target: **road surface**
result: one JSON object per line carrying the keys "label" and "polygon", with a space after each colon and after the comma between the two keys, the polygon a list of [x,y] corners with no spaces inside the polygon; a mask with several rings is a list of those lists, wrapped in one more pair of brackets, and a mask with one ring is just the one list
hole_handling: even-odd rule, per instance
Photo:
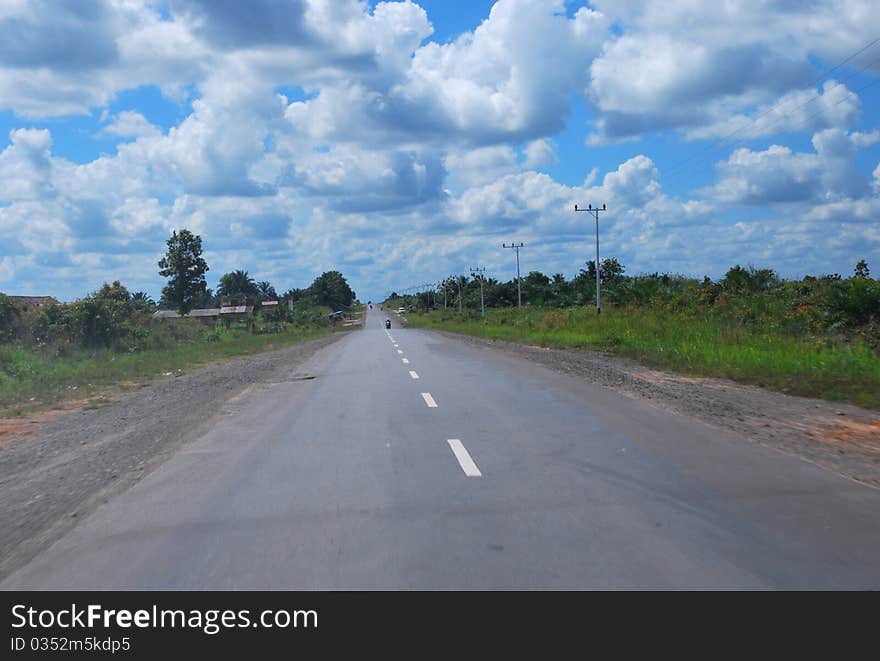
{"label": "road surface", "polygon": [[62,538],[4,581],[3,589],[279,589],[880,588],[880,492],[794,458],[507,354],[473,347],[448,337],[412,329],[384,328],[385,313],[372,310],[363,329],[320,351],[286,381],[262,384],[223,404],[212,427],[129,490],[93,512]]}

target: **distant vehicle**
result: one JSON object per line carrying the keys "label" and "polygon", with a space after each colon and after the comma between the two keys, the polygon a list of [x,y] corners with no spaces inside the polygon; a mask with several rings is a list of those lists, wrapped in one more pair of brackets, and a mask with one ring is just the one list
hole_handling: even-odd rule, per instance
{"label": "distant vehicle", "polygon": [[385,326],[386,329],[390,329],[391,327],[391,323],[390,319],[386,319]]}
{"label": "distant vehicle", "polygon": [[402,314],[406,312],[406,311],[405,307],[399,307],[398,310],[398,314]]}

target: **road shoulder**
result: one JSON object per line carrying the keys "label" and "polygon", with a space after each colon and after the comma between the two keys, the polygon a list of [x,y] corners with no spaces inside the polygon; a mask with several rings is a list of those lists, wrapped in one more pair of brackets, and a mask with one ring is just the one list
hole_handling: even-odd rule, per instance
{"label": "road shoulder", "polygon": [[0,448],[0,487],[5,497],[0,513],[0,578],[6,576],[72,528],[80,519],[114,496],[130,488],[176,452],[185,443],[199,437],[228,406],[262,383],[311,376],[297,371],[318,352],[348,335],[335,334],[275,351],[251,355],[187,373],[151,380],[98,408],[77,410],[48,420],[33,433]]}

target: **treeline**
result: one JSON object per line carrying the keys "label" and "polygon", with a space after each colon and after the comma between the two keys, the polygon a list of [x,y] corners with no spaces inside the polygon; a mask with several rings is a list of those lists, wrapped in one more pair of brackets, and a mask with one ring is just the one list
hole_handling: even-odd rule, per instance
{"label": "treeline", "polygon": [[[254,322],[258,325],[272,324],[329,325],[328,311],[348,308],[356,298],[341,272],[331,271],[321,274],[306,289],[293,288],[278,296],[272,284],[266,281],[256,282],[245,270],[236,270],[221,276],[216,294],[204,285],[204,274],[209,268],[201,257],[201,239],[183,230],[169,238],[169,252],[160,263],[161,272],[170,279],[158,304],[143,292],[130,292],[119,280],[107,285],[74,302],[26,308],[0,292],[0,343],[40,351],[47,355],[61,356],[82,350],[105,350],[128,352],[167,348],[206,335],[215,336],[230,325],[223,321],[209,331],[194,322],[154,319],[156,309],[177,309],[185,314],[196,308],[214,308],[229,304],[254,303]],[[182,235],[188,248],[173,255]],[[277,300],[280,304],[263,308],[260,303],[266,300]]]}
{"label": "treeline", "polygon": [[[862,339],[876,349],[880,349],[880,281],[872,278],[866,260],[860,260],[850,278],[836,274],[805,277],[799,280],[782,279],[771,269],[734,266],[720,279],[696,279],[680,275],[655,273],[629,276],[620,262],[614,258],[604,260],[600,265],[601,306],[651,309],[695,317],[718,316],[740,325],[762,326],[796,336],[817,336],[840,335]],[[595,305],[596,264],[591,260],[575,277],[568,280],[561,274],[546,275],[536,270],[523,277],[521,284],[523,305],[552,308]],[[388,303],[393,306],[403,305],[414,310],[425,310],[445,307],[453,313],[460,306],[469,315],[480,310],[480,277],[451,276],[436,289],[405,296],[392,293]],[[517,284],[515,279],[505,282],[485,277],[482,282],[484,304],[490,309],[517,306]]]}

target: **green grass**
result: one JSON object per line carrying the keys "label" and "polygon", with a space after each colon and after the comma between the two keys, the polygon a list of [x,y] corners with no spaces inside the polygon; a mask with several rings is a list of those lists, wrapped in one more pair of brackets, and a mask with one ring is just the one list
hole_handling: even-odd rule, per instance
{"label": "green grass", "polygon": [[252,334],[244,331],[204,332],[194,341],[181,343],[171,348],[153,349],[130,353],[81,351],[65,358],[48,358],[32,351],[8,345],[0,345],[0,409],[40,408],[63,399],[88,397],[111,386],[191,369],[245,355],[278,349],[332,333],[330,327],[292,327],[283,333],[271,334]]}
{"label": "green grass", "polygon": [[410,325],[463,333],[481,337],[549,347],[597,349],[628,357],[648,366],[696,375],[721,377],[800,395],[853,403],[880,410],[880,355],[861,342],[833,343],[827,340],[794,337],[738,324],[731,320],[625,308],[606,308],[598,318],[593,308],[570,308],[555,310],[528,308],[487,310],[486,318],[439,311],[408,315]]}

